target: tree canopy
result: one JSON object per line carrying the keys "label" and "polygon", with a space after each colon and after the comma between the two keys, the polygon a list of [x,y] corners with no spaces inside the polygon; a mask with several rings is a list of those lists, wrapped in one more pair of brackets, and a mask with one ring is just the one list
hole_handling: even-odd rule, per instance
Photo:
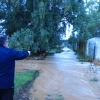
{"label": "tree canopy", "polygon": [[[60,44],[61,39],[61,35],[65,33],[66,28],[66,24],[71,25],[69,24],[73,25],[73,29],[71,38],[69,39],[70,41],[70,43],[78,43],[78,46],[81,44],[79,43],[86,43],[87,39],[88,39],[95,36],[99,36],[100,34],[99,25],[100,27],[100,2],[96,1],[98,0],[93,0],[86,2],[83,0],[6,0],[1,0],[0,5],[0,17],[1,19],[5,19],[5,22],[2,24],[3,26],[6,30],[6,34],[8,34],[10,36],[12,40],[14,39],[18,45],[14,46],[16,48],[20,46],[21,48],[25,49],[25,47],[23,43],[20,42],[18,38],[22,38],[20,39],[25,42],[24,40],[25,38],[24,37],[30,34],[32,38],[31,39],[27,38],[27,40],[29,43],[29,49],[34,52],[45,52],[50,50],[53,48],[57,48]],[[74,34],[77,33],[77,35]],[[78,47],[78,48],[82,48],[80,47]],[[27,50],[27,45],[26,48]]]}
{"label": "tree canopy", "polygon": [[[90,0],[90,1],[78,3],[78,2],[74,4],[77,4],[77,6],[75,6],[77,11],[78,8],[78,12],[74,14],[74,20],[72,20],[71,24],[73,25],[73,29],[72,33],[73,33],[71,37],[69,38],[69,42],[74,45],[77,44],[79,54],[81,52],[82,55],[85,55],[86,45],[87,40],[90,38],[100,36],[100,28],[99,30],[100,22],[100,2],[97,0]],[[71,42],[72,39],[75,42]],[[77,35],[74,34],[77,33]]]}
{"label": "tree canopy", "polygon": [[[64,10],[62,11],[63,8],[62,8],[59,6],[64,4],[62,1],[62,0],[26,0],[8,0],[8,2],[4,0],[2,0],[2,4],[0,5],[6,5],[5,8],[7,10],[3,11],[7,14],[4,15],[5,22],[2,24],[6,30],[6,35],[7,33],[10,37],[11,42],[10,45],[11,47],[23,49],[23,50],[25,49],[29,49],[33,52],[41,52],[39,53],[47,52],[52,49],[55,48],[57,48],[60,43],[61,38],[61,34],[64,33],[65,29],[65,27],[60,27],[61,19],[63,18],[64,14]],[[16,45],[15,46],[13,41],[16,41]],[[28,35],[31,35],[32,38],[29,38]],[[27,47],[27,43],[29,43],[29,47]],[[64,21],[62,21],[63,23],[61,24],[65,24]],[[29,42],[24,42],[27,41]],[[26,48],[25,47],[26,44]]]}

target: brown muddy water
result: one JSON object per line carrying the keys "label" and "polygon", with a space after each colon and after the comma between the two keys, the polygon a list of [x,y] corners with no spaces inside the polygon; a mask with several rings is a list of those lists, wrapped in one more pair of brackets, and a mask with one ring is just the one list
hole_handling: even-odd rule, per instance
{"label": "brown muddy water", "polygon": [[20,71],[24,69],[32,69],[32,70],[36,69],[40,71],[40,75],[35,81],[29,92],[30,94],[30,100],[100,100],[100,95],[99,97],[100,91],[100,82],[90,82],[88,75],[85,73],[87,73],[87,69],[89,65],[89,63],[82,63],[77,60],[76,57],[75,53],[71,50],[67,48],[64,48],[64,52],[50,56],[47,57],[46,60],[37,60],[39,61],[33,60],[29,60],[17,61],[16,66],[16,71]]}

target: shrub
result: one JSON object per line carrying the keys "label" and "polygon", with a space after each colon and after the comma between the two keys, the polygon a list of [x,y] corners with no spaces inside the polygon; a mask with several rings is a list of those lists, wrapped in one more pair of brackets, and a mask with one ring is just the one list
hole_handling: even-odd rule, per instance
{"label": "shrub", "polygon": [[19,49],[22,50],[30,50],[31,49],[34,42],[34,34],[32,30],[31,32],[31,30],[27,28],[28,29],[21,29],[21,30],[16,32],[11,36],[9,40],[10,40],[9,46],[13,48],[15,48],[19,50]]}

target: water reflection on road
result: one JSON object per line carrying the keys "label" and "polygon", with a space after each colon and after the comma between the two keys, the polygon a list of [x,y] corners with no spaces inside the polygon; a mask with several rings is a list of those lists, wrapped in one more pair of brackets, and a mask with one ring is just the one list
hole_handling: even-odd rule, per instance
{"label": "water reflection on road", "polygon": [[75,53],[71,50],[67,48],[64,48],[64,52],[60,53],[61,54],[56,54],[52,56],[48,56],[46,60],[38,61],[30,61],[31,64],[31,62],[35,65],[34,69],[36,69],[40,70],[40,76],[37,78],[29,92],[30,92],[30,96],[31,100],[98,100],[94,92],[93,92],[91,87],[86,78],[84,74],[84,70],[88,64],[86,63],[83,64],[79,62],[76,58],[76,57]]}

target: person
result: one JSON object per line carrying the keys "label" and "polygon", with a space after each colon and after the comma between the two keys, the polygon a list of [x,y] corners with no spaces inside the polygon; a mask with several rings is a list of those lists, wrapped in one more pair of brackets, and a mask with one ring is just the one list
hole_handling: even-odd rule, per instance
{"label": "person", "polygon": [[15,60],[21,60],[29,56],[30,55],[30,51],[20,51],[10,48],[8,48],[8,42],[7,35],[2,35],[1,33],[0,38],[0,100],[13,100],[14,90],[14,80],[15,64]]}

